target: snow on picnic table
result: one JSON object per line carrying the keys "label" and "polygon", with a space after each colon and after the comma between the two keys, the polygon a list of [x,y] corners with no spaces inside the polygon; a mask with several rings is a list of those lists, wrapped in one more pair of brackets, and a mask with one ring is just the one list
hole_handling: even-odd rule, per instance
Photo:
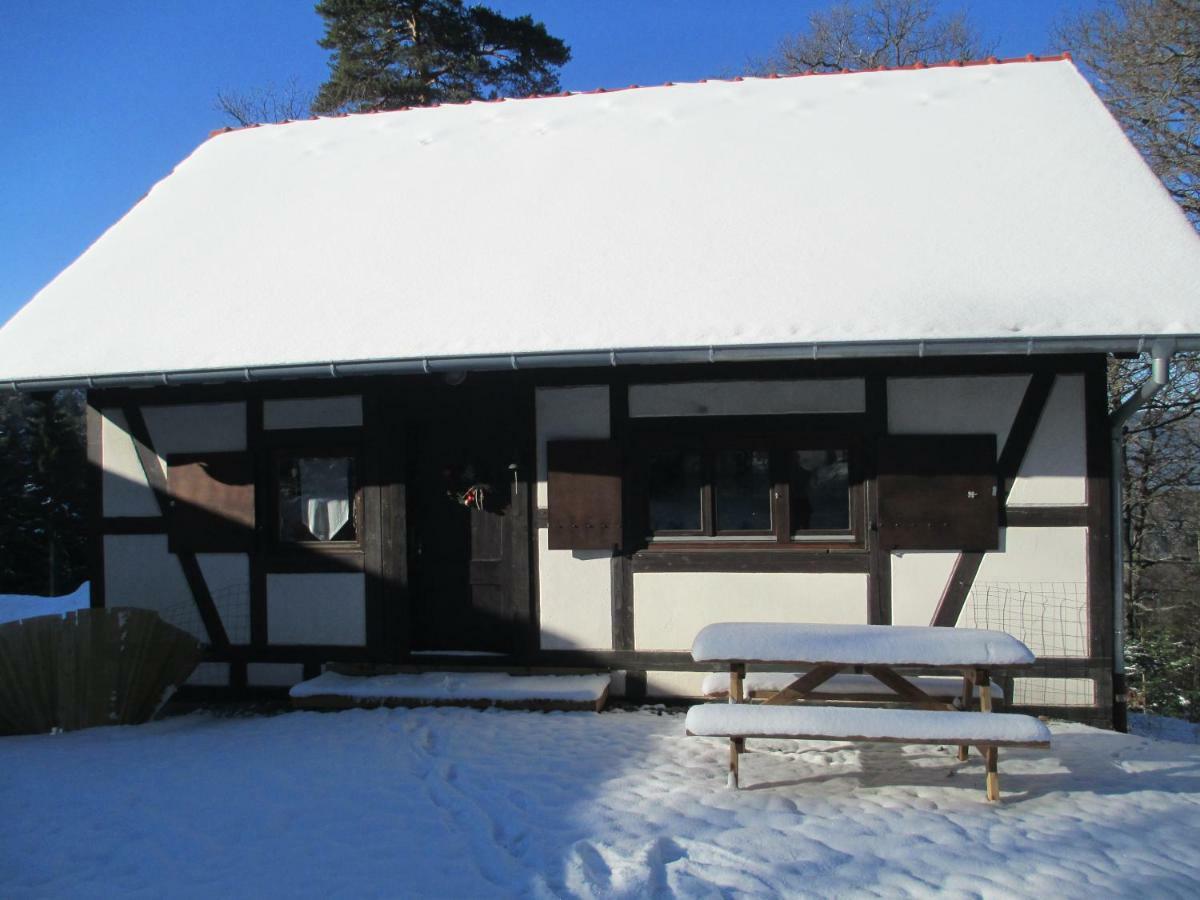
{"label": "snow on picnic table", "polygon": [[1194,896],[1200,876],[1200,747],[1103,732],[1076,725],[1055,725],[1053,749],[1001,752],[1003,804],[982,802],[980,757],[961,764],[940,747],[752,740],[742,763],[743,791],[725,789],[727,740],[684,737],[684,716],[651,712],[539,713],[424,708],[226,718],[202,712],[144,725],[0,740],[0,881],[6,898],[55,896],[288,897],[491,897],[794,896],[944,894],[951,896]]}
{"label": "snow on picnic table", "polygon": [[1005,632],[993,630],[920,626],[854,625],[765,622],[728,622],[711,624],[701,629],[693,643],[691,654],[696,661],[758,661],[828,663],[857,665],[998,666],[1026,665],[1035,661],[1034,654],[1020,641]]}

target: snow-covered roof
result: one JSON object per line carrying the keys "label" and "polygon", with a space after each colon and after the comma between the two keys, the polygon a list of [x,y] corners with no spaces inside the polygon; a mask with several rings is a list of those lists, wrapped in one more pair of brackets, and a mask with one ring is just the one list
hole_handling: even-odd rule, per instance
{"label": "snow-covered roof", "polygon": [[201,372],[359,371],[666,359],[1077,349],[1135,349],[1141,339],[1176,334],[1182,346],[1200,346],[1200,240],[1069,59],[1026,64],[983,64],[844,74],[742,79],[318,119],[221,133],[203,144],[0,330],[0,379],[19,383],[51,378]]}

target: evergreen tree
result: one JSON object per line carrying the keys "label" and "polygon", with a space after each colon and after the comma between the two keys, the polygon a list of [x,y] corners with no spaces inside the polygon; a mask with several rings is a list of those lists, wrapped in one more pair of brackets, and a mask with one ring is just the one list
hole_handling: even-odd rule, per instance
{"label": "evergreen tree", "polygon": [[86,577],[86,509],[86,433],[83,393],[67,390],[56,394],[10,395],[0,403],[0,494],[5,500],[0,506],[0,593],[59,594],[70,592]]}
{"label": "evergreen tree", "polygon": [[388,109],[509,96],[551,93],[559,89],[557,70],[571,58],[568,46],[527,15],[510,19],[483,5],[466,6],[461,0],[320,0],[315,9],[326,21],[326,34],[319,44],[332,52],[330,77],[320,88],[311,108],[318,113]]}

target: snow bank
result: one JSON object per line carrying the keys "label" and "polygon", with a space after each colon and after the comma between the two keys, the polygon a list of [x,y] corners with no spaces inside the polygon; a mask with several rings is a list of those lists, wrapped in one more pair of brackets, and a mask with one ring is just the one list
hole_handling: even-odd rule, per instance
{"label": "snow bank", "polygon": [[[815,689],[817,693],[863,694],[885,696],[894,696],[895,692],[869,674],[839,673]],[[782,690],[801,677],[803,673],[751,672],[744,676],[743,687],[744,693],[761,692],[776,692]],[[943,697],[949,696],[956,697],[961,694],[962,678],[950,676],[915,676],[907,679],[922,690],[934,696]],[[702,683],[702,695],[707,696],[727,696],[729,689],[729,675],[726,671],[707,674]],[[1004,693],[1000,685],[993,681],[991,685],[993,698],[1003,699]],[[978,688],[974,688],[974,694],[978,697]]]}
{"label": "snow bank", "polygon": [[1176,718],[1147,713],[1129,713],[1129,732],[1143,736],[1164,740],[1195,744],[1200,744],[1200,724]]}
{"label": "snow bank", "polygon": [[573,675],[516,676],[503,673],[444,673],[396,674],[366,677],[327,672],[315,678],[294,685],[289,692],[291,697],[300,698],[330,695],[362,699],[398,698],[435,701],[566,701],[597,702],[611,684],[609,674]]}
{"label": "snow bank", "polygon": [[1191,898],[1200,882],[1200,747],[1054,723],[1053,749],[1002,751],[1003,805],[980,803],[983,761],[975,754],[964,764],[937,747],[753,740],[741,763],[744,782],[766,788],[726,790],[727,740],[685,737],[682,715],[635,712],[545,714],[425,708],[226,718],[199,713],[139,726],[0,740],[0,881],[5,898],[138,896],[183,898],[474,897],[536,898],[921,896],[1094,898],[1112,896]]}
{"label": "snow bank", "polygon": [[90,603],[90,582],[83,582],[72,594],[55,597],[48,597],[29,595],[0,595],[0,623],[47,615],[60,614],[88,607]]}
{"label": "snow bank", "polygon": [[980,742],[995,741],[1029,743],[1049,742],[1050,733],[1046,725],[1034,717],[1015,714],[829,706],[769,706],[745,704],[711,703],[692,707],[687,713],[686,728],[691,734],[701,736],[752,736],[777,737],[793,735],[828,739],[847,738],[959,742]]}
{"label": "snow bank", "polygon": [[702,628],[692,645],[692,657],[698,661],[742,660],[753,661],[858,664],[949,666],[1015,666],[1033,663],[1035,656],[1024,644],[1007,633],[991,630],[913,626],[828,625],[789,623],[716,623]]}

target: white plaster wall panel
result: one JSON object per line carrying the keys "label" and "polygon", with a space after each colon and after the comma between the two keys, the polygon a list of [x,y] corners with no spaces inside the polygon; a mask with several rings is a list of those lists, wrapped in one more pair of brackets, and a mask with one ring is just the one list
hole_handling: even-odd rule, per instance
{"label": "white plaster wall panel", "polygon": [[888,430],[894,434],[996,434],[998,454],[1002,449],[1031,376],[1023,374],[996,376],[888,378]]}
{"label": "white plaster wall panel", "polygon": [[161,459],[172,453],[241,451],[246,449],[246,409],[244,401],[227,403],[179,404],[143,407],[143,414],[156,452]]}
{"label": "white plaster wall panel", "polygon": [[358,646],[365,645],[365,577],[360,574],[328,573],[308,574],[272,574],[267,576],[268,643],[277,644],[320,644]]}
{"label": "white plaster wall panel", "polygon": [[204,578],[230,642],[234,644],[248,644],[250,640],[250,568],[248,554],[226,553],[197,554],[197,560]]}
{"label": "white plaster wall panel", "polygon": [[141,466],[123,414],[119,409],[109,408],[101,410],[102,476],[102,503],[104,516],[155,516],[160,514],[159,506],[148,484]]}
{"label": "white plaster wall panel", "polygon": [[542,649],[612,649],[611,586],[611,553],[607,551],[549,550],[548,545],[548,529],[538,529],[539,608]]}
{"label": "white plaster wall panel", "polygon": [[298,663],[272,663],[252,662],[247,664],[247,684],[251,686],[272,687],[289,687],[303,680],[303,665]]}
{"label": "white plaster wall panel", "polygon": [[1095,681],[1085,678],[1013,678],[1013,705],[1048,706],[1094,706],[1096,702]]}
{"label": "white plaster wall panel", "polygon": [[104,541],[105,606],[110,607],[130,606],[155,610],[163,620],[192,634],[207,643],[208,637],[177,558],[168,552],[166,535],[105,535]]}
{"label": "white plaster wall panel", "polygon": [[1086,435],[1083,375],[1060,375],[1056,379],[1022,465],[1008,497],[1008,505],[1082,505],[1086,503]]}
{"label": "white plaster wall panel", "polygon": [[958,558],[958,552],[922,552],[891,553],[891,589],[892,625],[929,625]]}
{"label": "white plaster wall panel", "polygon": [[265,400],[263,407],[263,427],[267,430],[333,427],[360,427],[363,420],[361,395],[346,396]]}
{"label": "white plaster wall panel", "polygon": [[228,686],[230,682],[230,664],[221,662],[200,662],[185,683],[189,685],[206,686]]}
{"label": "white plaster wall panel", "polygon": [[555,388],[537,388],[535,395],[535,409],[537,436],[537,477],[536,504],[540,509],[547,506],[546,441],[562,439],[594,439],[603,440],[609,438],[609,389],[607,385]]}
{"label": "white plaster wall panel", "polygon": [[650,697],[671,698],[700,698],[702,694],[702,685],[706,672],[657,671],[646,671],[646,695]]}
{"label": "white plaster wall panel", "polygon": [[637,650],[689,650],[698,630],[711,623],[725,621],[758,622],[867,623],[867,575],[852,573],[823,574],[805,573],[634,573],[634,642]]}
{"label": "white plaster wall panel", "polygon": [[1087,528],[1009,528],[1002,531],[1002,549],[985,555],[957,624],[961,627],[997,628],[1009,632],[1024,642],[1039,656],[1085,657],[1088,652],[1087,567]]}
{"label": "white plaster wall panel", "polygon": [[860,378],[845,379],[691,382],[631,385],[629,389],[629,413],[635,417],[825,413],[854,413],[865,411],[865,380]]}

